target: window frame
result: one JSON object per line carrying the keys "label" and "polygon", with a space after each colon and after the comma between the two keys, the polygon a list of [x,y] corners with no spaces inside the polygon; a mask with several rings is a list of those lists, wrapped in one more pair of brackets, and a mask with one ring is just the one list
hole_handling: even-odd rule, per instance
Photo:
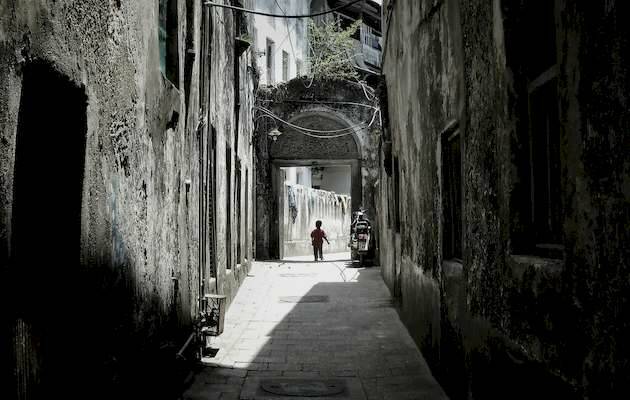
{"label": "window frame", "polygon": [[232,207],[232,181],[231,177],[232,173],[232,150],[229,145],[226,144],[226,150],[225,157],[226,165],[226,189],[225,193],[226,201],[225,205],[226,205],[225,211],[226,217],[226,270],[232,270],[232,251],[233,253],[232,244],[232,212],[234,211],[234,207]]}
{"label": "window frame", "polygon": [[287,81],[289,80],[289,65],[290,59],[288,51],[282,50],[282,80],[286,82]]}
{"label": "window frame", "polygon": [[180,35],[179,28],[179,0],[158,0],[158,46],[159,68],[163,76],[177,88],[180,86],[179,77],[180,73],[179,40]]}
{"label": "window frame", "polygon": [[[564,163],[562,123],[560,119],[559,83],[560,77],[557,35],[557,30],[560,19],[558,0],[545,2],[512,4],[504,1],[502,7],[505,37],[506,67],[513,78],[512,85],[508,86],[508,95],[512,98],[511,107],[516,133],[508,141],[511,160],[511,187],[508,195],[510,244],[508,252],[513,255],[525,255],[542,258],[564,259],[563,206],[563,187],[565,179],[561,168]],[[547,215],[553,229],[541,230],[541,215]]]}
{"label": "window frame", "polygon": [[[527,83],[527,111],[529,148],[530,208],[530,222],[534,240],[531,244],[532,250],[535,254],[543,254],[548,256],[555,252],[560,252],[564,249],[562,243],[562,218],[561,189],[552,188],[552,180],[556,180],[559,185],[562,179],[551,175],[560,174],[560,171],[552,171],[554,165],[561,169],[560,148],[559,137],[555,138],[558,142],[557,152],[551,153],[550,140],[549,134],[559,135],[558,100],[557,90],[558,66],[556,63]],[[548,106],[556,106],[555,113],[550,116],[555,116],[556,132],[546,131],[547,144],[545,148],[546,156],[545,160],[546,180],[541,182],[536,172],[539,149],[536,143],[536,128],[534,119],[540,115],[534,115],[533,97],[549,87],[554,84],[555,94],[554,100],[544,103]],[[540,208],[544,208],[547,215],[548,222],[547,231],[540,228],[541,223],[539,214]],[[541,205],[537,193],[542,190],[549,200],[547,204]],[[551,218],[554,211],[560,214],[556,219]],[[559,235],[555,240],[549,237]],[[547,188],[543,188],[546,184]]]}
{"label": "window frame", "polygon": [[265,49],[266,61],[266,72],[267,84],[270,85],[275,83],[275,42],[267,36],[266,41]]}
{"label": "window frame", "polygon": [[242,186],[241,188],[242,181],[242,177],[241,164],[240,159],[236,158],[235,169],[235,205],[236,231],[236,261],[237,265],[241,265],[243,260],[242,243],[242,196]]}
{"label": "window frame", "polygon": [[[441,136],[441,147],[442,165],[441,169],[442,191],[442,256],[443,260],[452,260],[461,263],[463,258],[464,241],[463,238],[463,178],[462,135],[459,126],[456,124],[443,132]],[[457,145],[458,153],[455,155],[451,146],[457,140]],[[453,160],[453,156],[458,157]],[[452,181],[455,176],[455,182]]]}

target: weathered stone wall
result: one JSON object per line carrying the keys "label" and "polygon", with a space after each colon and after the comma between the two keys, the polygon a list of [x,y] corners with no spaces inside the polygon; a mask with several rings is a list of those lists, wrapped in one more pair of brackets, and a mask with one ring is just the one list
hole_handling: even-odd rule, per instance
{"label": "weathered stone wall", "polygon": [[[253,156],[253,124],[252,111],[254,103],[254,83],[257,76],[252,52],[248,50],[239,56],[234,51],[234,42],[225,38],[235,38],[233,10],[214,8],[212,12],[213,23],[212,46],[213,51],[210,64],[210,101],[209,122],[214,143],[216,199],[215,205],[216,213],[216,267],[215,278],[208,281],[208,292],[215,292],[228,295],[228,303],[233,298],[241,282],[246,276],[252,260],[253,210],[253,181],[254,177]],[[240,164],[241,203],[240,210],[236,210],[237,196],[237,168]],[[238,244],[237,213],[241,213],[241,240]],[[238,260],[238,246],[241,246],[242,258]],[[231,240],[228,246],[227,233],[229,228]],[[237,64],[238,71],[236,73],[234,57],[238,57]],[[231,167],[229,175],[227,166],[229,156]],[[240,83],[234,86],[237,73]],[[249,23],[252,24],[252,18],[248,17]],[[248,183],[246,188],[246,175]]]}
{"label": "weathered stone wall", "polygon": [[[626,95],[630,82],[626,68],[616,67],[628,63],[628,29],[621,16],[628,15],[628,5],[617,1],[587,5],[561,0],[556,3],[559,128],[561,148],[562,258],[547,258],[526,253],[524,243],[533,234],[522,205],[527,204],[529,184],[523,174],[523,159],[528,159],[528,143],[522,138],[527,129],[527,89],[518,64],[529,38],[514,27],[522,16],[519,1],[389,1],[383,3],[386,38],[384,69],[387,85],[389,120],[384,140],[391,136],[391,155],[387,141],[382,147],[381,161],[398,159],[400,182],[400,215],[404,216],[398,233],[392,217],[396,211],[392,165],[382,165],[379,192],[381,259],[385,281],[401,302],[401,314],[436,375],[452,398],[493,398],[500,394],[509,398],[622,396],[627,393],[627,360],[630,354],[620,344],[628,332],[628,262],[630,142],[624,133],[630,126]],[[440,133],[456,126],[462,136],[463,261],[443,261],[443,189]]]}
{"label": "weathered stone wall", "polygon": [[[174,8],[170,33],[176,42],[177,56],[170,61],[178,70],[171,82],[160,72],[158,42],[158,2],[100,1],[56,1],[24,2],[5,0],[0,1],[0,256],[4,304],[9,308],[2,318],[2,355],[14,354],[3,358],[3,377],[12,377],[7,398],[14,398],[14,388],[37,396],[38,383],[61,378],[56,385],[64,388],[64,397],[74,398],[82,389],[91,388],[88,397],[159,397],[171,395],[164,388],[178,376],[169,366],[174,354],[191,332],[191,323],[197,311],[200,282],[199,226],[209,222],[200,220],[200,166],[209,170],[209,154],[199,147],[205,112],[209,112],[208,121],[217,127],[217,151],[224,156],[226,141],[237,141],[242,171],[248,170],[250,187],[253,180],[251,144],[254,75],[250,71],[251,57],[247,51],[240,57],[240,100],[238,133],[234,131],[234,40],[232,11],[212,9],[210,90],[212,94],[209,108],[202,104],[200,88],[202,4],[199,0],[171,0]],[[67,114],[42,123],[39,135],[57,135],[63,145],[51,147],[52,155],[34,147],[46,158],[30,167],[49,183],[39,186],[37,180],[26,183],[33,188],[20,191],[36,199],[18,205],[13,198],[19,120],[41,118],[37,115],[20,115],[24,73],[32,65],[40,66],[86,95],[85,115]],[[55,175],[55,160],[75,156],[73,146],[65,146],[63,120],[85,120],[85,156],[80,196],[56,191],[54,182],[70,178]],[[57,210],[50,205],[80,201],[80,245],[70,259],[61,259],[47,243],[53,235],[60,244],[74,240],[65,233],[63,224],[48,226]],[[32,248],[31,264],[16,260],[12,252],[17,240],[12,234],[13,212],[26,204],[36,206],[44,220],[27,228],[33,235],[29,244],[21,237],[19,249]],[[223,208],[218,213],[218,287],[206,286],[206,290],[234,295],[246,267],[226,277]],[[44,86],[40,97],[57,103],[54,109],[65,113],[63,93],[47,93]],[[224,157],[219,157],[217,193],[220,202],[225,190]],[[253,202],[250,197],[249,223],[242,228],[252,238]],[[39,142],[56,144],[49,139]]]}
{"label": "weathered stone wall", "polygon": [[[385,279],[392,292],[402,303],[401,314],[414,338],[419,344],[425,357],[434,365],[440,358],[442,301],[443,297],[441,260],[440,256],[441,238],[440,151],[441,132],[453,121],[460,121],[462,111],[458,101],[461,94],[461,70],[457,62],[457,38],[449,27],[457,24],[455,5],[423,1],[418,4],[414,2],[397,2],[388,26],[384,72],[387,84],[389,125],[386,129],[391,137],[391,163],[398,158],[398,170],[393,167],[390,175],[382,169],[380,183],[381,201],[379,218],[381,229],[381,262]],[[401,225],[397,227],[395,214],[397,197]],[[399,195],[395,196],[396,174],[399,182]]]}
{"label": "weathered stone wall", "polygon": [[[279,258],[278,227],[278,193],[274,193],[278,166],[315,165],[326,165],[328,161],[341,162],[352,167],[352,209],[358,209],[362,204],[368,211],[368,215],[375,215],[375,187],[378,176],[378,147],[380,131],[380,116],[377,111],[378,101],[372,89],[351,81],[312,81],[308,79],[295,79],[285,84],[259,91],[257,103],[283,120],[309,129],[329,131],[338,130],[340,135],[346,133],[350,134],[330,139],[315,138],[299,133],[283,122],[275,122],[261,111],[257,112],[256,141],[256,197],[257,201],[256,238],[256,258]],[[283,133],[275,142],[266,134],[277,126]],[[353,183],[360,182],[360,186]]]}

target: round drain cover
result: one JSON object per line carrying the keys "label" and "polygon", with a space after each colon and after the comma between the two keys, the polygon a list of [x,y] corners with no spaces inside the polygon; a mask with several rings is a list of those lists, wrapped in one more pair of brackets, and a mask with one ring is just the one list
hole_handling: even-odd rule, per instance
{"label": "round drain cover", "polygon": [[344,391],[345,387],[342,382],[338,381],[326,380],[271,380],[267,381],[261,382],[261,388],[265,391],[277,395],[301,397],[310,397],[327,396],[339,394]]}

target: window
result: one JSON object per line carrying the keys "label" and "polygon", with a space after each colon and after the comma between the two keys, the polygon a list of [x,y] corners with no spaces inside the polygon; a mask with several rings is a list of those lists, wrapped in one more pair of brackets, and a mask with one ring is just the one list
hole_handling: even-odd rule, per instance
{"label": "window", "polygon": [[[217,278],[216,257],[216,213],[217,205],[216,201],[217,157],[217,133],[214,125],[210,125],[210,133],[211,137],[207,138],[205,146],[210,148],[206,150],[206,157],[207,161],[203,162],[204,168],[204,191],[203,198],[207,199],[204,213],[208,222],[204,222],[207,232],[203,240],[209,242],[203,246],[208,249],[208,272],[210,277]],[[204,248],[204,255],[206,250]]]}
{"label": "window", "polygon": [[245,258],[249,258],[249,242],[248,238],[249,226],[249,177],[248,173],[249,171],[245,168],[245,182],[244,191],[245,189],[244,198],[244,250]]}
{"label": "window", "polygon": [[362,23],[360,30],[361,35],[363,44],[372,48],[379,50],[380,48],[380,44],[381,34],[377,31],[370,27]]}
{"label": "window", "polygon": [[302,61],[299,59],[297,59],[296,62],[296,76],[298,77],[302,76]]}
{"label": "window", "polygon": [[240,160],[237,159],[236,163],[235,176],[235,187],[236,193],[235,206],[236,230],[237,264],[242,264],[242,253],[241,230],[241,219],[242,215],[241,200],[241,169]]}
{"label": "window", "polygon": [[510,234],[510,251],[514,254],[528,254],[544,257],[563,258],[562,205],[562,179],[561,175],[562,155],[561,121],[559,117],[558,78],[556,27],[559,18],[556,14],[557,0],[542,1],[502,2],[502,11],[504,23],[506,62],[514,81],[508,90],[513,101],[514,120],[517,134],[510,137],[512,180],[509,198]]}
{"label": "window", "polygon": [[544,82],[535,87],[529,86],[530,156],[532,221],[538,242],[536,246],[548,247],[561,242],[560,231],[561,220],[560,199],[560,150],[557,106],[556,79],[554,75],[548,79],[543,77]]}
{"label": "window", "polygon": [[289,72],[289,55],[286,51],[282,51],[282,77],[283,81],[287,81],[288,80]]}
{"label": "window", "polygon": [[561,232],[562,214],[561,208],[560,147],[557,84],[557,68],[555,38],[555,24],[554,1],[548,1],[527,10],[528,24],[537,27],[535,31],[535,42],[529,46],[524,68],[527,81],[527,90],[528,116],[530,193],[532,236],[535,240],[532,251],[545,256],[561,256],[562,244]]}
{"label": "window", "polygon": [[[238,134],[240,126],[241,87],[241,76],[240,51],[240,39],[237,39],[239,35],[246,33],[246,20],[243,19],[243,13],[238,10],[235,14],[235,35],[234,48],[233,71],[233,82],[234,120],[233,128],[235,140],[234,142],[234,149],[235,153],[238,153]],[[242,7],[241,2],[233,1],[234,6]]]}
{"label": "window", "polygon": [[443,134],[442,141],[442,187],[443,221],[442,237],[443,249],[443,260],[453,259],[462,260],[462,207],[461,152],[460,135],[458,130],[453,131],[449,130]]}
{"label": "window", "polygon": [[380,42],[381,37],[380,33],[368,26],[364,24],[362,24],[360,29],[362,46],[362,51],[363,57],[365,62],[373,66],[379,67],[381,63],[381,59]]}
{"label": "window", "polygon": [[[193,69],[196,57],[195,50],[196,36],[197,30],[195,27],[195,8],[192,6],[193,0],[187,0],[186,9],[186,32],[184,58],[185,56],[184,65],[184,87],[186,99],[186,105],[187,113],[189,114],[193,112],[190,108],[191,104],[191,89]],[[201,36],[203,39],[203,28],[201,28]]]}
{"label": "window", "polygon": [[266,61],[267,83],[270,85],[274,83],[274,67],[275,47],[275,43],[271,39],[267,38],[266,41]]}
{"label": "window", "polygon": [[231,201],[232,187],[231,183],[232,167],[232,154],[230,146],[226,146],[226,197],[225,209],[226,217],[226,268],[231,270],[232,264],[232,230],[231,215],[234,209],[233,209]]}
{"label": "window", "polygon": [[393,201],[392,205],[394,226],[395,232],[400,233],[401,224],[400,213],[400,173],[399,162],[398,157],[394,157],[394,163],[393,192]]}
{"label": "window", "polygon": [[387,219],[387,227],[390,229],[394,228],[393,227],[394,220],[393,201],[393,178],[391,177],[387,177],[387,196],[388,200]]}
{"label": "window", "polygon": [[204,7],[202,12],[201,31],[200,44],[201,50],[200,61],[199,84],[199,96],[200,105],[203,110],[207,110],[208,101],[210,84],[209,86],[210,45],[211,47],[210,32],[211,28],[210,11],[209,7]]}
{"label": "window", "polygon": [[[233,10],[234,22],[234,30],[235,28],[234,36],[239,37],[248,34],[247,27],[247,18],[244,12],[239,10]],[[245,8],[241,0],[232,0],[231,2],[233,7]]]}
{"label": "window", "polygon": [[179,66],[178,43],[178,15],[177,0],[159,0],[158,7],[159,7],[158,18],[158,32],[160,63],[160,70],[166,77],[170,81],[178,88],[179,82]]}

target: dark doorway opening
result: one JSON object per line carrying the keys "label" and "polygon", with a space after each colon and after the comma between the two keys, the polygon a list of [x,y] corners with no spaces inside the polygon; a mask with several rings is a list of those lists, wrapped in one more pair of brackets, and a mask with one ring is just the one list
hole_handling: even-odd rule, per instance
{"label": "dark doorway opening", "polygon": [[74,340],[78,327],[69,325],[70,316],[80,320],[80,307],[73,307],[73,298],[76,305],[89,300],[77,296],[80,285],[76,278],[80,265],[81,235],[81,216],[87,124],[86,119],[87,98],[83,87],[77,86],[46,63],[37,62],[27,65],[23,70],[23,86],[18,121],[15,166],[11,242],[10,272],[12,311],[13,363],[16,367],[14,376],[17,398],[41,398],[60,393],[66,385],[74,384],[81,378],[74,373],[84,367],[71,357],[82,345]]}

